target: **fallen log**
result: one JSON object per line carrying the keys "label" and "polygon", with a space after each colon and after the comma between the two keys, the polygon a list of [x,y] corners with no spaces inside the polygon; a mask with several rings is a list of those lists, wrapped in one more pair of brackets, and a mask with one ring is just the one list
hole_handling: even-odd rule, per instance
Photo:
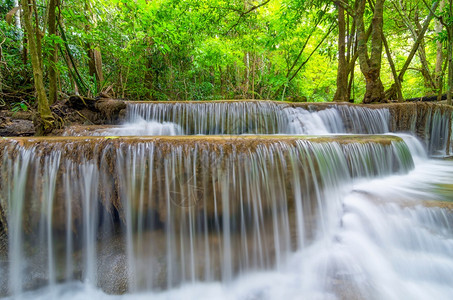
{"label": "fallen log", "polygon": [[[433,102],[438,101],[438,95],[434,95],[432,96],[425,96],[412,98],[406,99],[406,102],[414,102],[418,101],[425,102]],[[447,99],[447,95],[445,94],[444,93],[441,97],[440,101],[445,100]]]}
{"label": "fallen log", "polygon": [[87,119],[94,124],[109,124],[116,123],[122,113],[122,111],[126,109],[126,105],[124,101],[120,100],[112,99],[104,96],[104,97],[91,98],[74,95],[70,96],[67,102],[68,106],[82,114]]}

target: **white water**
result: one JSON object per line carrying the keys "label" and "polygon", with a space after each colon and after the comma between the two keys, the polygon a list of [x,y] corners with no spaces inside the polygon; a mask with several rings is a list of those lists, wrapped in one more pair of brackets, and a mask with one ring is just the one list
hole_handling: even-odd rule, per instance
{"label": "white water", "polygon": [[168,136],[179,135],[184,135],[184,130],[178,125],[174,123],[169,122],[165,122],[147,121],[141,118],[137,118],[134,122],[129,122],[119,127],[109,129],[100,131],[92,135],[111,136],[151,136],[164,135]]}
{"label": "white water", "polygon": [[[9,186],[8,199],[24,199],[9,204],[16,213],[10,216],[11,231],[10,258],[14,264],[10,276],[10,291],[25,299],[313,299],[453,299],[453,214],[449,208],[441,208],[441,201],[452,201],[453,161],[429,160],[424,146],[412,135],[400,134],[406,144],[394,143],[390,151],[381,145],[356,143],[341,146],[335,142],[316,146],[300,140],[295,148],[283,143],[258,147],[256,152],[232,154],[226,158],[220,146],[215,152],[198,143],[189,153],[185,147],[171,147],[171,152],[162,151],[152,144],[126,145],[113,150],[117,154],[116,169],[110,169],[101,157],[113,149],[97,149],[100,160],[87,160],[79,165],[70,160],[64,160],[64,179],[66,210],[66,253],[65,284],[56,284],[58,258],[53,244],[51,208],[55,201],[56,166],[70,147],[41,162],[33,151],[21,150],[21,160],[2,168],[15,171],[12,181],[24,183],[44,164],[46,184],[40,193],[42,201],[39,235],[43,239],[37,245],[43,249],[42,274],[31,274],[47,281],[48,287],[30,292],[23,292],[22,281],[27,275],[26,263],[37,258],[25,256],[20,214],[31,193],[18,184]],[[206,118],[199,114],[195,125],[179,123],[176,112],[171,112],[173,119],[136,118],[134,123],[113,130],[105,135],[165,135],[204,132],[206,124],[215,129],[211,133],[241,133],[284,132],[294,134],[321,134],[344,133],[347,127],[353,133],[388,133],[388,110],[353,110],[347,107],[311,112],[298,108],[287,108],[284,115],[272,116],[274,107],[264,105],[267,118],[246,118],[247,105],[239,105],[232,115],[243,118],[241,122],[217,119],[226,107],[214,107],[210,104],[204,108],[205,113],[215,111]],[[119,174],[119,192],[129,201],[125,203],[125,258],[114,256],[102,258],[113,266],[122,266],[117,272],[127,274],[130,293],[122,296],[108,295],[94,285],[100,280],[109,280],[97,266],[100,245],[96,245],[96,223],[102,223],[103,231],[114,236],[109,221],[99,220],[95,203],[97,192],[110,193],[112,171]],[[205,197],[203,201],[214,201],[214,231],[210,233],[189,202],[189,213],[180,216],[167,209],[165,236],[148,236],[147,229],[156,225],[144,225],[156,216],[146,213],[148,195],[155,195],[168,201],[168,208],[176,193],[182,195],[182,201],[199,188],[196,183],[213,185],[214,199]],[[75,225],[70,212],[82,208],[82,251],[77,253],[71,233]],[[444,143],[442,122],[440,118],[427,128],[441,137],[436,141],[426,141],[428,150],[435,152],[436,145]],[[164,272],[164,284],[158,282],[161,270],[157,268],[155,260],[168,266],[171,272]],[[178,176],[195,185],[186,189],[178,188]],[[238,206],[229,199],[239,199],[240,207],[251,206],[235,215],[233,211]],[[78,194],[85,201],[82,207],[70,205]],[[295,209],[290,214],[285,199],[292,196]],[[155,185],[154,177],[163,178],[164,184]],[[316,219],[314,229],[310,228],[310,217]],[[74,269],[82,270],[83,275],[75,275]],[[169,106],[165,106],[162,111],[169,115]],[[416,167],[408,173],[412,160]],[[210,214],[205,207],[202,217]],[[292,170],[289,176],[284,174],[287,169]],[[161,256],[153,258],[153,250]],[[160,248],[168,249],[165,256]],[[138,204],[139,213],[133,211]]]}
{"label": "white water", "polygon": [[[377,134],[389,132],[389,121],[390,115],[388,109],[372,109],[364,107],[353,107],[341,105],[319,110],[309,110],[299,107],[292,107],[284,103],[263,102],[214,102],[193,104],[189,103],[160,103],[156,104],[148,103],[129,104],[126,119],[129,124],[140,123],[144,120],[154,124],[167,122],[181,126],[186,134],[216,135],[221,134],[306,134],[313,135],[339,133],[372,134]],[[350,123],[345,127],[345,119]]]}
{"label": "white water", "polygon": [[[170,104],[162,103],[148,103],[128,104],[125,123],[114,127],[98,129],[92,126],[82,131],[69,128],[63,135],[70,136],[76,135],[81,136],[87,135],[96,136],[143,136],[168,135],[226,135],[257,134],[279,134],[318,135],[351,133],[356,134],[379,134],[389,132],[389,123],[390,115],[388,109],[373,109],[361,107],[335,106],[319,110],[309,110],[298,107],[291,107],[284,103],[278,103],[264,102],[200,103],[174,103]],[[445,122],[438,115],[438,122]]]}
{"label": "white water", "polygon": [[[315,135],[338,134],[382,134],[391,132],[391,125],[398,116],[391,116],[389,108],[373,108],[357,106],[331,104],[327,106],[308,105],[304,108],[300,107],[293,107],[285,103],[262,101],[243,102],[217,102],[195,103],[188,102],[172,103],[128,103],[125,124],[107,129],[87,129],[82,131],[69,129],[63,135],[128,136],[180,135],[233,135],[280,134]],[[415,109],[410,117],[408,131],[413,134],[418,130],[429,155],[441,157],[453,151],[453,141],[448,146],[449,138],[449,121],[452,117],[449,113],[439,108],[429,106],[424,109],[421,117]],[[419,128],[418,118],[426,121],[423,129]]]}
{"label": "white water", "polygon": [[341,195],[336,196],[341,201],[342,213],[333,221],[335,225],[327,231],[312,244],[291,254],[277,269],[257,272],[241,275],[229,282],[188,283],[164,292],[145,292],[119,296],[108,295],[88,284],[72,283],[58,286],[51,291],[46,289],[23,295],[25,299],[116,299],[306,299],[422,299],[450,299],[453,295],[453,215],[449,210],[436,207],[427,207],[423,204],[428,200],[453,200],[451,195],[443,197],[433,191],[438,183],[450,184],[453,177],[453,162],[426,160],[408,174],[375,179],[370,181],[355,180],[345,186]]}
{"label": "white water", "polygon": [[[117,128],[109,129],[107,134],[102,131],[84,132],[88,135],[188,135],[286,134],[313,135],[338,134],[381,134],[390,132],[392,117],[388,108],[374,108],[333,104],[327,107],[308,106],[304,108],[300,107],[293,107],[285,103],[261,101],[257,102],[231,102],[183,103],[129,103],[127,109],[126,124]],[[424,132],[424,144],[429,154],[441,157],[448,153],[449,120],[452,116],[438,108],[427,107],[425,111],[426,117]],[[417,131],[417,111],[414,111],[410,121],[409,131],[413,134]],[[453,151],[453,141],[449,148]]]}

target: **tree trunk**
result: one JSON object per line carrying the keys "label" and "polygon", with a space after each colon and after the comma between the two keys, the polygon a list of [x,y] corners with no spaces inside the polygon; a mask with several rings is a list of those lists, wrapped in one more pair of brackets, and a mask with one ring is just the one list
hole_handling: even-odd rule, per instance
{"label": "tree trunk", "polygon": [[87,45],[88,49],[89,65],[89,73],[91,76],[96,78],[96,85],[98,92],[100,92],[101,84],[101,82],[105,79],[103,78],[102,65],[102,58],[100,50],[96,49],[97,48],[92,48],[92,45]]}
{"label": "tree trunk", "polygon": [[425,21],[425,22],[422,29],[419,33],[413,47],[412,47],[411,51],[408,56],[405,63],[400,72],[399,77],[399,79],[402,83],[405,72],[409,66],[411,61],[417,50],[423,38],[425,33],[429,26],[430,21],[431,21],[434,16],[433,11],[435,11],[437,7],[438,3],[439,2],[434,2],[431,8],[430,13]]}
{"label": "tree trunk", "polygon": [[219,74],[220,86],[220,93],[222,96],[222,98],[225,98],[224,91],[224,82],[222,69],[220,64],[218,67]]}
{"label": "tree trunk", "polygon": [[[438,89],[438,97],[439,101],[442,94],[443,86],[442,72],[443,56],[443,47],[442,42],[438,40],[436,43],[437,49],[436,58],[436,62],[434,76]],[[437,19],[435,29],[436,34],[438,34],[442,31],[443,27],[442,22],[441,23],[439,19],[438,21]],[[441,0],[441,1],[439,5],[439,11],[442,12],[445,5],[445,0]]]}
{"label": "tree trunk", "polygon": [[346,33],[345,14],[344,9],[341,5],[337,4],[338,14],[338,28],[339,32],[338,39],[338,59],[337,82],[337,88],[334,96],[333,101],[345,102],[349,101],[348,92],[348,77],[346,55],[346,46],[345,42],[346,38]]}
{"label": "tree trunk", "polygon": [[251,76],[252,76],[251,83],[251,99],[254,100],[255,98],[255,82],[256,62],[256,55],[255,51],[253,51],[252,60],[252,64],[251,69],[252,67]]}
{"label": "tree trunk", "polygon": [[[396,91],[396,97],[399,103],[404,101],[401,89],[401,85],[391,54],[387,41],[384,35],[382,36],[388,62],[391,68],[392,74],[394,78],[395,83],[394,84]],[[393,95],[387,95],[386,93],[386,97],[390,100],[395,100],[393,96],[392,98]]]}
{"label": "tree trunk", "polygon": [[[34,16],[35,25],[33,29],[36,40],[35,45],[37,50],[39,65],[40,65],[40,69],[43,70],[43,66],[42,45],[42,39],[44,35],[44,33],[40,30],[39,26],[38,11],[36,3],[36,0],[32,0],[31,2],[32,2],[31,6],[32,6],[35,17]],[[32,20],[33,18],[33,13],[31,12],[30,12]]]}
{"label": "tree trunk", "polygon": [[37,40],[35,40],[37,28],[33,28],[32,21],[32,4],[27,0],[21,0],[22,8],[23,6],[24,23],[28,38],[28,46],[30,54],[33,72],[34,83],[38,99],[38,116],[35,124],[37,128],[36,134],[39,135],[50,132],[53,128],[54,119],[49,106],[43,82],[43,71],[40,62]]}
{"label": "tree trunk", "polygon": [[444,24],[447,32],[447,43],[448,45],[447,50],[448,72],[448,79],[447,102],[448,105],[452,105],[453,83],[453,5],[452,1],[450,1],[447,12]]}
{"label": "tree trunk", "polygon": [[13,6],[19,8],[14,15],[15,21],[15,25],[18,30],[17,31],[18,35],[18,39],[20,42],[19,50],[22,51],[23,49],[23,37],[22,33],[21,16],[21,10],[19,6],[19,0],[14,0],[13,2]]}
{"label": "tree trunk", "polygon": [[377,0],[375,4],[372,22],[371,43],[371,53],[369,57],[363,18],[366,1],[364,0],[360,0],[357,13],[358,44],[359,60],[360,67],[366,81],[366,90],[363,103],[382,102],[386,101],[385,97],[384,88],[380,78],[382,50],[383,5],[385,0]]}
{"label": "tree trunk", "polygon": [[243,95],[243,99],[247,99],[249,98],[248,96],[250,81],[250,55],[248,51],[247,51],[244,58],[245,64],[246,66],[244,82]]}
{"label": "tree trunk", "polygon": [[[450,22],[449,26],[446,26],[448,38],[447,56],[448,64],[448,82],[447,99],[447,103],[448,105],[452,105],[453,83],[453,22]],[[450,13],[452,13],[451,8],[451,2],[450,5]]]}
{"label": "tree trunk", "polygon": [[[100,50],[94,45],[88,43],[86,44],[89,61],[89,74],[96,79],[96,85],[97,93],[100,93],[101,86],[101,82],[104,81],[102,69],[102,58]],[[85,0],[85,8],[88,14],[86,18],[88,22],[85,28],[88,34],[91,30],[91,24],[96,24],[96,19],[92,11],[90,0]]]}
{"label": "tree trunk", "polygon": [[[52,104],[56,102],[58,97],[57,92],[58,92],[57,85],[57,74],[56,65],[58,56],[57,55],[57,46],[55,43],[50,50],[48,59],[50,67],[48,71],[49,81],[49,104]],[[48,31],[49,35],[56,35],[56,16],[57,0],[49,0],[48,24]]]}
{"label": "tree trunk", "polygon": [[[430,67],[429,63],[426,57],[426,55],[425,44],[424,39],[422,39],[418,50],[419,52],[419,56],[422,67],[421,72],[423,76],[424,80],[425,86],[433,92],[435,92],[437,88],[436,83],[432,76],[431,77]],[[416,30],[414,30],[414,39],[415,41],[423,28],[419,21],[418,12],[417,12],[415,16]]]}

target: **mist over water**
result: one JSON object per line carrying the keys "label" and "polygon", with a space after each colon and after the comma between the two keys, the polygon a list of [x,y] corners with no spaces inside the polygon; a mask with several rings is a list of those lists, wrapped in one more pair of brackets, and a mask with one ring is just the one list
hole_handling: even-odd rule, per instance
{"label": "mist over water", "polygon": [[[9,264],[0,264],[2,282],[8,286],[9,292],[26,299],[365,299],[449,299],[453,297],[453,181],[453,161],[429,158],[447,145],[443,139],[425,142],[408,133],[397,133],[401,140],[378,143],[372,139],[345,143],[334,139],[324,142],[304,140],[269,142],[250,143],[247,138],[225,137],[222,144],[201,139],[189,144],[157,141],[122,142],[89,152],[87,141],[72,145],[50,144],[43,148],[11,144],[3,157],[1,186],[11,186],[1,196],[9,200],[10,214]],[[136,104],[128,113],[130,125],[106,130],[104,135],[257,134],[303,134],[318,135],[351,133],[370,134],[389,133],[389,112],[385,109],[338,107],[315,111],[298,108],[281,109],[273,104],[248,105],[240,104],[207,104],[188,106],[148,105]],[[31,198],[42,201],[34,206],[40,213],[33,231],[40,241],[30,240],[23,230],[27,223],[22,213]],[[121,200],[109,200],[119,212],[118,216],[111,215],[97,204],[116,197]],[[119,297],[110,293],[123,284],[128,291]],[[434,124],[430,127],[442,136],[441,125]],[[55,231],[52,224],[63,224],[63,231]],[[30,245],[42,249],[39,253],[29,250]],[[55,210],[61,211],[61,220],[51,213]],[[73,149],[85,154],[74,158]],[[119,229],[116,219],[123,220]],[[38,280],[34,287],[28,284]]]}
{"label": "mist over water", "polygon": [[169,122],[165,122],[147,121],[144,119],[136,118],[134,122],[128,122],[124,124],[120,127],[107,129],[98,132],[93,135],[108,136],[155,136],[162,135],[167,136],[180,135],[184,135],[184,130],[178,125],[174,123]]}

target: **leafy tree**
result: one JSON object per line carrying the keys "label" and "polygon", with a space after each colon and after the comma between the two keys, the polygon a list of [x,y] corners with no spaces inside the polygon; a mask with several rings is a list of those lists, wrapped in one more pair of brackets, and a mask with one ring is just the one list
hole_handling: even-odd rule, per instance
{"label": "leafy tree", "polygon": [[[452,80],[441,81],[450,72],[451,42],[451,7],[449,1],[436,1],[429,3],[425,0],[233,0],[78,0],[70,1],[50,0],[41,1],[29,0],[32,31],[39,64],[33,64],[33,71],[40,65],[42,86],[36,88],[40,95],[47,94],[49,103],[55,102],[59,95],[79,94],[94,96],[106,91],[113,97],[142,100],[268,99],[322,101],[356,101],[373,102],[387,99],[403,101],[403,97],[412,97],[441,92]],[[34,52],[28,31],[25,39],[21,36],[25,23],[16,26],[16,16],[21,10],[10,13],[15,6],[14,0],[9,0],[1,6],[2,15],[9,15],[11,25],[1,19],[1,69],[3,96],[13,103],[36,105],[30,92],[30,83],[40,84],[33,78],[31,59]],[[438,26],[431,22],[436,17]]]}

